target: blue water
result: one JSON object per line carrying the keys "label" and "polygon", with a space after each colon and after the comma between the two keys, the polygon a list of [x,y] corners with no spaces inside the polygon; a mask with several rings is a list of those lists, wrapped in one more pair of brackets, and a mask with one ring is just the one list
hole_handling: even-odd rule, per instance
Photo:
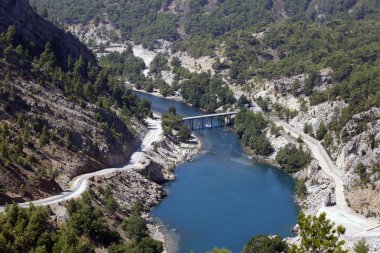
{"label": "blue water", "polygon": [[[297,222],[298,209],[294,201],[294,183],[291,177],[285,173],[271,166],[250,160],[244,153],[236,136],[226,129],[218,128],[194,132],[202,141],[202,149],[199,155],[191,162],[179,166],[176,171],[177,180],[165,186],[169,193],[168,197],[158,206],[151,211],[152,216],[157,217],[178,235],[178,242],[179,252],[188,253],[192,249],[196,253],[204,253],[210,250],[215,246],[228,248],[234,252],[240,252],[247,241],[253,236],[259,234],[278,234],[284,237],[292,235],[291,229]],[[140,97],[148,99],[152,102],[152,110],[163,113],[169,106],[174,105],[181,116],[190,116],[202,114],[202,112],[183,103],[162,99],[148,95],[138,93]]]}

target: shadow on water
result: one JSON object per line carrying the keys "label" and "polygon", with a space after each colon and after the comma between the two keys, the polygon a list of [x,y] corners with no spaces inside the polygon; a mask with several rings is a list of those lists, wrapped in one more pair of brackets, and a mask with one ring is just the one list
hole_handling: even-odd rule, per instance
{"label": "shadow on water", "polygon": [[[177,235],[178,248],[173,251],[188,253],[192,249],[197,253],[207,252],[215,246],[228,248],[234,252],[240,252],[246,242],[253,236],[259,234],[278,234],[284,237],[292,235],[291,229],[297,221],[298,209],[293,199],[294,191],[294,183],[292,178],[285,173],[269,165],[257,162],[253,159],[249,159],[240,146],[240,142],[233,133],[222,128],[217,128],[194,132],[202,140],[202,150],[194,161],[180,165],[176,171],[177,180],[165,186],[170,195],[158,206],[152,210],[151,214],[164,222],[170,231],[174,228]],[[203,114],[202,112],[183,103],[163,99],[144,94],[137,95],[152,102],[152,110],[162,113],[166,111],[169,106],[176,106],[178,114],[182,116],[191,116]]]}

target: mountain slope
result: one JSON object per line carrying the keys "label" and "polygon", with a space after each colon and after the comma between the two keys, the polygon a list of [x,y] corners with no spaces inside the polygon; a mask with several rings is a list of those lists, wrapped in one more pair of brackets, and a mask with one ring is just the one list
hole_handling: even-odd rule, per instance
{"label": "mountain slope", "polygon": [[[183,39],[188,36],[212,34],[214,36],[220,36],[227,32],[254,26],[259,26],[288,21],[301,21],[323,23],[338,18],[349,20],[357,20],[369,17],[374,17],[378,14],[379,2],[375,0],[351,0],[335,1],[313,0],[205,0],[142,0],[115,1],[103,0],[89,1],[83,0],[79,1],[69,0],[31,0],[31,4],[41,13],[47,13],[51,21],[63,25],[71,25],[80,24],[84,26],[91,24],[96,27],[100,24],[108,24],[120,31],[121,39],[131,39],[138,43],[143,43],[150,46],[154,40],[163,39],[174,41],[180,39],[180,33]],[[99,33],[106,32],[100,26]],[[117,40],[118,35],[112,37]]]}
{"label": "mountain slope", "polygon": [[69,55],[77,60],[81,56],[86,63],[89,62],[95,63],[95,59],[91,52],[71,34],[59,29],[34,12],[32,8],[29,6],[28,1],[23,1],[1,0],[0,17],[0,33],[5,32],[10,25],[14,25],[16,28],[15,38],[17,42],[22,43],[33,55],[42,53],[44,51],[46,42],[48,42],[52,45],[52,49],[61,66],[66,65]]}
{"label": "mountain slope", "polygon": [[125,88],[122,81],[112,78],[106,69],[101,69],[97,64],[91,52],[75,38],[56,28],[33,12],[26,0],[21,0],[16,3],[12,1],[1,1],[0,14],[9,13],[0,19],[0,27],[8,29],[0,35],[0,202],[15,200],[27,200],[48,196],[64,190],[71,179],[78,175],[103,168],[122,165],[128,158],[139,140],[136,127],[138,120],[149,114],[149,104],[141,102]]}

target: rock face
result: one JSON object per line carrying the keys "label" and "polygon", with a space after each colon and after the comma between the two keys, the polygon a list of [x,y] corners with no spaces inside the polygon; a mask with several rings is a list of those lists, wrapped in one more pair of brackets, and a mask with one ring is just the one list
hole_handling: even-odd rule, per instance
{"label": "rock face", "polygon": [[[344,173],[344,180],[347,186],[347,197],[352,209],[365,215],[376,217],[380,216],[380,166],[380,149],[379,145],[380,141],[380,108],[373,108],[370,110],[354,115],[350,121],[346,125],[342,131],[341,138],[341,143],[339,143],[335,156],[337,165]],[[359,167],[363,168],[361,172]]]}
{"label": "rock face", "polygon": [[138,173],[134,170],[116,173],[108,177],[97,177],[95,180],[95,185],[104,189],[109,186],[111,187],[114,197],[118,203],[120,207],[125,210],[129,210],[136,202],[142,203],[147,210],[154,206],[158,204],[167,195],[163,188],[159,185],[145,178]]}
{"label": "rock face", "polygon": [[[333,140],[328,149],[332,158],[339,169],[347,189],[346,194],[347,201],[353,210],[368,216],[372,216],[376,217],[380,215],[380,200],[379,196],[380,184],[380,174],[379,170],[380,156],[380,150],[379,146],[380,138],[380,123],[379,119],[380,113],[380,108],[373,108],[367,111],[354,115],[350,121],[348,121],[341,131],[336,135],[332,133]],[[290,124],[301,130],[306,122],[311,125],[315,134],[321,121],[327,126],[333,119],[338,117],[343,109],[347,106],[345,102],[341,101],[334,102],[326,102],[312,107],[309,111],[301,113],[296,117],[290,121]],[[327,195],[324,199],[326,205],[331,205],[335,201]],[[363,166],[363,171],[358,171],[358,166]]]}
{"label": "rock face", "polygon": [[304,200],[299,200],[299,204],[303,207],[304,211],[308,213],[315,214],[321,206],[330,206],[335,205],[335,201],[334,186],[333,182],[320,168],[317,160],[312,160],[309,166],[303,170],[295,174],[295,178],[304,180],[307,191],[307,196]]}
{"label": "rock face", "polygon": [[18,38],[23,40],[24,44],[32,42],[36,47],[30,47],[29,50],[37,50],[40,52],[34,52],[35,55],[43,52],[46,42],[50,42],[53,46],[53,50],[60,63],[67,64],[68,56],[71,55],[72,57],[78,59],[81,55],[85,62],[90,62],[95,63],[95,59],[92,53],[76,38],[71,34],[64,31],[56,27],[34,12],[30,6],[28,0],[1,0],[0,11],[0,33],[5,32],[10,25],[16,26],[17,34]]}
{"label": "rock face", "polygon": [[153,148],[147,152],[146,159],[143,161],[144,167],[140,168],[136,168],[138,172],[145,177],[159,184],[162,184],[166,182],[175,180],[175,176],[173,173],[173,171],[178,164],[191,160],[198,151],[200,147],[200,144],[198,140],[194,138],[188,143],[178,143],[177,141],[167,138],[163,138],[154,144]]}

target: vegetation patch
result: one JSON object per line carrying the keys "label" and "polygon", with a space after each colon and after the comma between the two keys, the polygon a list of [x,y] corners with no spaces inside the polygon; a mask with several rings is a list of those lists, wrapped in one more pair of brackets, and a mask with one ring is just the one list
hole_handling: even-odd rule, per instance
{"label": "vegetation patch", "polygon": [[265,135],[264,130],[268,127],[269,123],[264,117],[261,113],[255,113],[247,109],[243,109],[235,116],[235,129],[238,136],[241,140],[244,146],[248,147],[252,150],[258,155],[268,156],[274,151],[269,141]]}
{"label": "vegetation patch", "polygon": [[284,170],[288,173],[292,174],[297,172],[305,168],[310,164],[311,158],[310,154],[309,153],[304,151],[300,148],[297,148],[296,145],[290,144],[289,144],[279,150],[276,156],[276,161],[281,167]]}

